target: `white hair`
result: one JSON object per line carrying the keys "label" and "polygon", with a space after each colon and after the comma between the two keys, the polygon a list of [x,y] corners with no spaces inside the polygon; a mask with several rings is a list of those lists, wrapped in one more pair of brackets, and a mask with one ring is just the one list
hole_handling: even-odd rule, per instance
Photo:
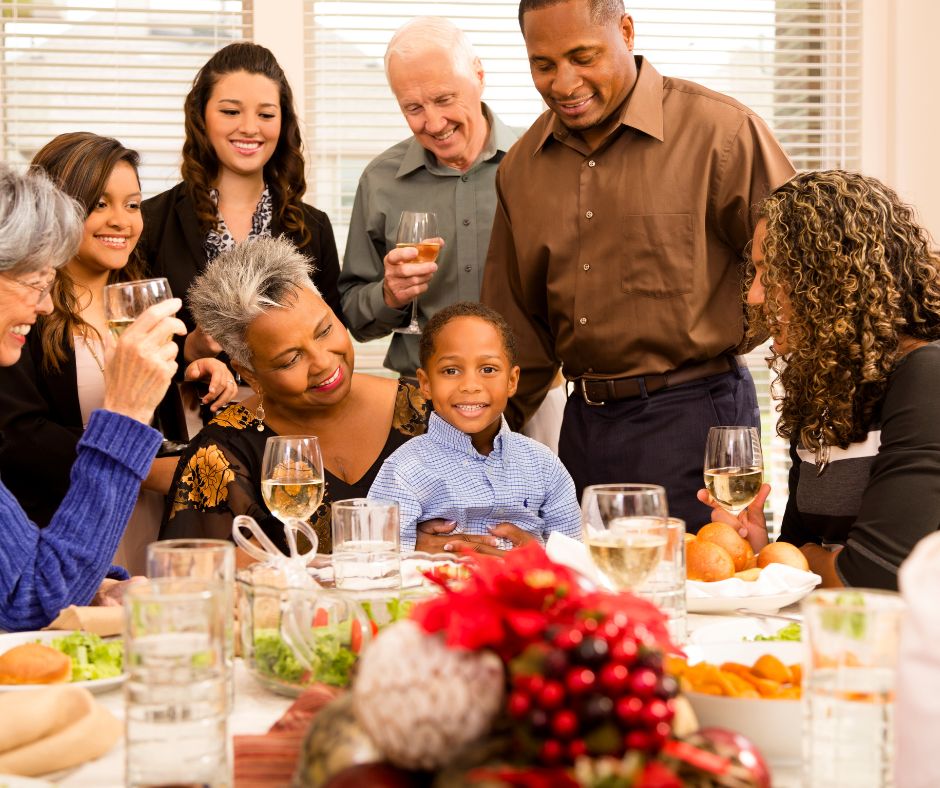
{"label": "white hair", "polygon": [[455,72],[461,72],[471,77],[475,75],[478,62],[478,58],[466,34],[449,20],[442,17],[424,16],[413,19],[402,26],[396,31],[388,45],[384,60],[386,77],[388,78],[390,61],[393,55],[407,60],[419,57],[431,50],[445,52],[450,56]]}
{"label": "white hair", "polygon": [[0,164],[0,272],[13,272],[19,275],[34,273],[51,266],[57,268],[63,265],[77,253],[83,233],[85,211],[76,201],[56,187],[46,174],[37,169],[32,169],[21,175],[5,165]]}
{"label": "white hair", "polygon": [[188,292],[188,304],[197,324],[222,346],[231,359],[251,370],[252,353],[245,339],[248,328],[257,317],[273,308],[282,308],[288,305],[298,290],[304,288],[321,295],[311,279],[313,265],[287,238],[257,237],[245,241],[218,255],[193,282]]}

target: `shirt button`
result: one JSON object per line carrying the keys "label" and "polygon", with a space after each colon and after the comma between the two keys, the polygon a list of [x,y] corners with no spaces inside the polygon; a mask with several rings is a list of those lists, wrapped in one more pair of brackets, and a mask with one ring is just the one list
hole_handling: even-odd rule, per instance
{"label": "shirt button", "polygon": [[464,226],[469,226],[471,222],[470,221],[469,219],[464,219],[462,223],[463,223]]}
{"label": "shirt button", "polygon": [[596,166],[596,162],[593,160],[589,160],[588,162],[588,166],[593,168],[594,167]]}
{"label": "shirt button", "polygon": [[585,213],[585,215],[587,219],[591,219],[592,218],[594,214],[593,211],[589,210]]}
{"label": "shirt button", "polygon": [[466,265],[464,269],[466,273],[467,272],[468,273],[472,271],[472,266],[470,265]]}
{"label": "shirt button", "polygon": [[589,271],[591,267],[589,263],[585,263],[584,265],[583,263],[583,270],[585,271]]}
{"label": "shirt button", "polygon": [[589,320],[585,317],[581,317],[578,322],[582,325],[586,325],[588,321]]}
{"label": "shirt button", "polygon": [[465,174],[461,176],[461,180],[462,182],[466,182],[469,180],[469,176]]}

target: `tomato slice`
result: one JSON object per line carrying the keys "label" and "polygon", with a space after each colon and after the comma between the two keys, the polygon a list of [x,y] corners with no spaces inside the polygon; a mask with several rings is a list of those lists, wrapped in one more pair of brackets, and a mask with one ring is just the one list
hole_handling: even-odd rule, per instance
{"label": "tomato slice", "polygon": [[329,625],[329,614],[327,610],[323,608],[318,608],[315,612],[312,624],[313,627],[321,627]]}
{"label": "tomato slice", "polygon": [[355,654],[360,653],[362,646],[363,637],[362,626],[358,619],[353,619],[351,626],[350,647],[351,651]]}

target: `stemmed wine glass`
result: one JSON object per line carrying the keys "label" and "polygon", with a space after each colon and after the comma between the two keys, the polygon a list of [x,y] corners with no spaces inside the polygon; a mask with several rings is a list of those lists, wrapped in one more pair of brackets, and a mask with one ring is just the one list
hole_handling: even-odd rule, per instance
{"label": "stemmed wine glass", "polygon": [[707,438],[704,467],[704,480],[711,497],[727,511],[736,516],[754,500],[760,489],[763,477],[763,459],[759,435],[756,428],[740,426],[717,426],[710,429]]}
{"label": "stemmed wine glass", "polygon": [[[418,250],[418,256],[411,262],[418,263],[435,262],[439,253],[441,244],[438,237],[436,214],[429,212],[402,211],[397,236],[396,248],[413,247]],[[411,303],[411,319],[407,326],[394,329],[397,333],[418,335],[422,332],[417,319],[417,296]]]}
{"label": "stemmed wine glass", "polygon": [[[289,525],[294,521],[307,521],[321,504],[324,492],[323,462],[318,438],[314,436],[275,436],[267,439],[262,462],[261,482],[262,496],[270,512],[285,525]],[[295,528],[285,528],[289,544],[296,554]]]}
{"label": "stemmed wine glass", "polygon": [[627,591],[640,586],[656,568],[662,557],[668,538],[667,522],[668,514],[665,489],[661,486],[645,484],[605,484],[586,487],[582,497],[582,526],[584,541],[588,547],[592,561],[607,583],[616,590]]}
{"label": "stemmed wine glass", "polygon": [[116,340],[134,322],[139,315],[152,305],[172,297],[167,278],[151,278],[153,279],[136,280],[109,285],[104,288],[104,309],[109,329]]}

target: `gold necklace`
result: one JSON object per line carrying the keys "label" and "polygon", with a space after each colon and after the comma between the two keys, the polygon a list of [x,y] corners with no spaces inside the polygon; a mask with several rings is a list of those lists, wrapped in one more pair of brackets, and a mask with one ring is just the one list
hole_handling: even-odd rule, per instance
{"label": "gold necklace", "polygon": [[104,365],[102,360],[99,356],[94,347],[94,341],[90,340],[86,326],[81,328],[82,333],[81,333],[86,349],[88,350],[100,372],[104,375]]}

